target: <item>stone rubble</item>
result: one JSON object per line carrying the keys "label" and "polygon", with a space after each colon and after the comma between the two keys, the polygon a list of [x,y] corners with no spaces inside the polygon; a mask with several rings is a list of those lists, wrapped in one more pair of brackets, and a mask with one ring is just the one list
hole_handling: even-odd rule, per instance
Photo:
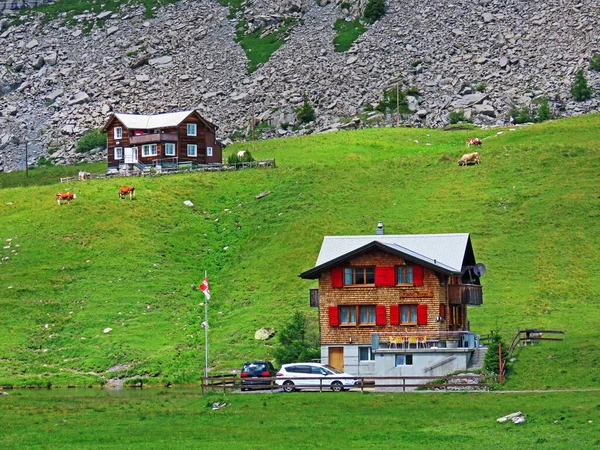
{"label": "stone rubble", "polygon": [[[229,11],[216,0],[182,0],[156,10],[156,17],[148,19],[142,6],[129,4],[118,11],[87,12],[77,16],[74,27],[60,18],[42,25],[42,16],[34,13],[21,24],[12,24],[10,16],[0,18],[0,171],[24,169],[24,142],[28,142],[29,164],[36,164],[41,156],[62,165],[105,158],[103,150],[90,154],[75,153],[75,143],[87,130],[103,126],[113,112],[149,114],[194,108],[219,126],[219,139],[247,137],[252,106],[258,121],[269,124],[262,138],[329,131],[365,125],[365,120],[346,122],[378,102],[384,89],[395,86],[416,88],[420,94],[408,97],[411,114],[401,117],[404,124],[438,127],[448,124],[450,111],[461,110],[478,125],[500,124],[512,105],[531,105],[536,98],[546,95],[556,116],[570,116],[600,110],[599,96],[583,102],[574,102],[569,92],[576,71],[583,67],[590,86],[597,90],[600,85],[600,73],[588,70],[589,58],[600,49],[600,8],[596,0],[550,0],[535,3],[522,0],[387,1],[386,15],[359,37],[348,52],[334,52],[335,20],[359,16],[367,0],[258,0],[244,3],[240,18],[228,18]],[[243,16],[249,29],[275,29],[289,17],[297,21],[282,47],[263,65],[249,75],[246,55],[236,40],[236,23]],[[301,104],[306,93],[318,114],[315,122],[292,132],[296,110]],[[382,125],[394,124],[396,119],[376,114],[368,116]],[[101,21],[88,32],[89,24]]]}

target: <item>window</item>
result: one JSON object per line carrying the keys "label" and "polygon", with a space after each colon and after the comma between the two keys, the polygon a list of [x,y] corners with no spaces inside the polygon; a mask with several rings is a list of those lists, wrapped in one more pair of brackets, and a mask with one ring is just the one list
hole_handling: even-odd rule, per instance
{"label": "window", "polygon": [[208,147],[207,146],[206,151],[207,156],[213,156],[213,147]]}
{"label": "window", "polygon": [[114,138],[117,139],[121,139],[122,137],[122,127],[115,127],[114,130]]}
{"label": "window", "polygon": [[362,361],[374,361],[375,359],[373,352],[371,347],[359,347],[359,360]]}
{"label": "window", "polygon": [[413,355],[411,354],[397,354],[395,355],[396,357],[395,366],[404,366],[413,365]]}
{"label": "window", "polygon": [[417,305],[401,305],[400,309],[401,315],[401,321],[400,319],[401,324],[417,324]]}
{"label": "window", "polygon": [[413,267],[411,266],[401,266],[397,267],[397,284],[403,284],[412,285],[413,283]]}
{"label": "window", "polygon": [[175,156],[175,143],[165,143],[165,156]]}
{"label": "window", "polygon": [[344,285],[371,285],[375,284],[375,267],[369,267],[365,268],[344,268]]}
{"label": "window", "polygon": [[123,159],[123,148],[121,147],[115,147],[114,150],[114,158],[115,160],[119,159]]}
{"label": "window", "polygon": [[147,145],[142,145],[142,155],[143,157],[152,156],[156,156],[157,154],[157,145],[155,144],[145,144]]}
{"label": "window", "polygon": [[197,155],[197,145],[195,144],[188,144],[187,147],[187,156],[192,157],[196,157]]}
{"label": "window", "polygon": [[375,325],[376,321],[376,307],[373,305],[369,305],[361,306],[354,305],[350,306],[340,306],[340,325]]}
{"label": "window", "polygon": [[187,124],[187,135],[190,136],[196,136],[197,134],[197,125],[195,124]]}

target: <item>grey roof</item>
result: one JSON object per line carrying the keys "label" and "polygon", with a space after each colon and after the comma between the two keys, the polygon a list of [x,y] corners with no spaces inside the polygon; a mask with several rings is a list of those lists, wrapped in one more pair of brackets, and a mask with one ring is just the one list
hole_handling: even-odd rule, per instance
{"label": "grey roof", "polygon": [[454,233],[450,234],[422,234],[400,235],[370,235],[348,236],[325,236],[322,245],[315,267],[319,267],[373,243],[378,243],[394,252],[403,253],[408,257],[426,263],[431,266],[437,267],[444,272],[461,273],[463,266],[463,262],[469,246],[469,233]]}

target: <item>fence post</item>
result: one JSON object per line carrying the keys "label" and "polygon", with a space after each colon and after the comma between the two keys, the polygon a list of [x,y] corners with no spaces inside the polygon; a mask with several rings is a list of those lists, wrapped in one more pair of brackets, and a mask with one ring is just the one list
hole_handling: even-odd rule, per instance
{"label": "fence post", "polygon": [[361,378],[361,393],[364,393],[364,378],[365,377]]}
{"label": "fence post", "polygon": [[225,378],[223,375],[222,377],[223,393],[225,396],[226,394]]}
{"label": "fence post", "polygon": [[406,389],[405,385],[406,379],[404,378],[402,378],[403,389],[403,393],[407,392],[404,390]]}
{"label": "fence post", "polygon": [[319,389],[322,394],[322,378],[320,378],[319,381],[320,386]]}
{"label": "fence post", "polygon": [[501,342],[498,343],[499,361],[499,369],[500,384],[502,384],[503,378],[503,370],[502,351],[502,347]]}

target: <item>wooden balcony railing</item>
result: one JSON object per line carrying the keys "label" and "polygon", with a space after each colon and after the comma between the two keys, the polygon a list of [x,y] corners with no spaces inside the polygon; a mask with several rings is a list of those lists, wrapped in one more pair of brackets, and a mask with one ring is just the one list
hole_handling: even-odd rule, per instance
{"label": "wooden balcony railing", "polygon": [[457,284],[453,285],[448,285],[448,299],[450,304],[459,305],[479,306],[483,304],[482,286],[478,285],[460,285]]}
{"label": "wooden balcony railing", "polygon": [[160,142],[171,141],[177,142],[178,138],[177,133],[152,133],[150,134],[146,134],[134,136],[131,136],[130,141],[132,145],[137,145]]}

